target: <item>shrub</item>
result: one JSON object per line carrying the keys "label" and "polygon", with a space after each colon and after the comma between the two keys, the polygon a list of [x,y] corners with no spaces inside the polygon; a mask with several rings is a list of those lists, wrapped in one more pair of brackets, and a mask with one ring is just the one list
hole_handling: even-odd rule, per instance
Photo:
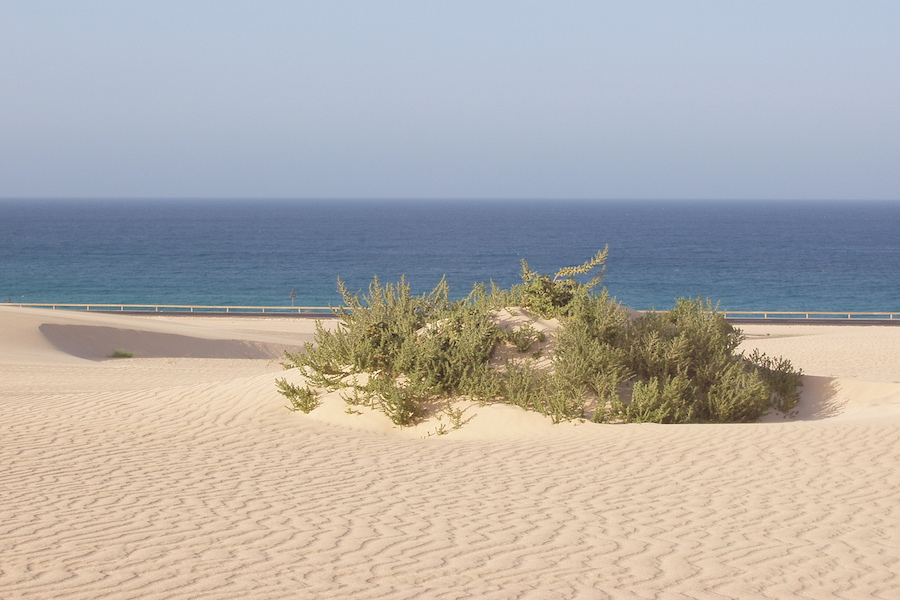
{"label": "shrub", "polygon": [[683,374],[661,380],[656,377],[652,377],[648,380],[638,381],[634,383],[632,400],[629,405],[620,407],[621,415],[626,421],[635,422],[676,423],[691,421],[691,409],[693,402],[691,383]]}
{"label": "shrub", "polygon": [[409,382],[403,385],[395,379],[383,377],[373,379],[366,388],[376,398],[380,408],[394,424],[401,426],[413,425],[422,414],[424,401],[431,397],[431,389],[422,382]]}
{"label": "shrub", "polygon": [[[406,280],[384,285],[374,277],[366,295],[351,295],[339,279],[338,285],[345,307],[334,310],[341,320],[333,331],[317,325],[314,341],[297,354],[287,354],[287,368],[300,367],[312,384],[332,388],[348,386],[354,389],[350,400],[361,403],[360,392],[400,427],[415,423],[432,404],[463,395],[485,402],[505,402],[550,416],[554,422],[590,415],[592,421],[685,423],[754,421],[771,409],[787,412],[796,407],[802,375],[785,359],[770,358],[758,352],[745,356],[735,353],[743,338],[709,299],[680,299],[672,310],[633,318],[604,291],[592,292],[601,281],[607,248],[580,266],[562,269],[553,276],[535,273],[522,261],[522,282],[508,291],[478,283],[464,300],[450,301],[448,284],[442,279],[432,292],[414,297]],[[560,320],[549,371],[530,359],[511,361],[497,368],[489,363],[498,344],[509,343],[522,353],[544,338],[530,323],[504,333],[491,319],[494,310],[513,304]],[[279,380],[279,390],[290,399],[295,410],[312,410],[317,402],[313,393]],[[366,372],[372,375],[365,387],[347,383],[349,375]],[[584,284],[576,279],[600,267],[600,273]]]}
{"label": "shrub", "polygon": [[[608,246],[582,265],[560,269],[553,277],[532,271],[526,261],[522,260],[522,268],[521,277],[524,282],[512,290],[520,301],[521,305],[547,318],[568,314],[570,308],[577,300],[586,298],[602,281],[605,268],[604,264],[608,255]],[[579,282],[575,276],[586,274],[599,267],[599,273],[586,283]]]}
{"label": "shrub", "polygon": [[338,284],[345,306],[335,311],[341,318],[337,328],[330,332],[318,323],[313,342],[305,344],[304,351],[296,354],[286,353],[287,368],[299,367],[314,384],[333,388],[342,385],[347,376],[356,373],[369,372],[378,375],[365,389],[379,398],[379,405],[397,425],[411,425],[423,412],[421,404],[436,394],[447,396],[466,393],[487,398],[498,387],[486,365],[503,332],[488,319],[497,287],[489,294],[484,286],[477,286],[466,300],[449,301],[449,290],[444,279],[429,294],[413,296],[404,278],[397,284],[382,285],[376,277],[369,286],[368,295],[350,295],[342,282]]}
{"label": "shrub", "polygon": [[508,363],[500,379],[500,392],[503,398],[510,404],[529,410],[546,414],[543,404],[548,388],[548,381],[545,375],[536,369],[532,361],[527,361],[520,364]]}
{"label": "shrub", "polygon": [[481,374],[482,366],[486,364],[494,348],[502,337],[500,329],[488,319],[489,311],[484,307],[477,307],[460,303],[447,311],[446,315],[405,339],[395,361],[397,370],[412,379],[419,380],[441,392],[448,394],[457,393],[467,385],[469,379]]}
{"label": "shrub", "polygon": [[430,295],[418,297],[412,296],[404,278],[397,284],[382,285],[376,276],[370,285],[368,296],[350,295],[342,281],[338,280],[338,288],[345,306],[334,311],[341,319],[337,328],[331,332],[317,322],[314,342],[304,344],[304,351],[296,354],[286,353],[289,367],[299,367],[316,382],[331,387],[351,373],[368,372],[384,372],[392,374],[397,372],[396,362],[400,355],[403,345],[435,315],[447,310],[449,305],[447,284],[442,280]]}
{"label": "shrub", "polygon": [[[709,299],[680,299],[671,311],[649,313],[630,321],[608,298],[601,294],[576,303],[558,337],[555,363],[558,372],[575,381],[585,382],[597,397],[597,408],[593,420],[615,419],[630,422],[652,421],[662,423],[707,422],[742,422],[756,420],[772,408],[796,404],[800,373],[794,371],[789,362],[756,353],[748,359],[735,353],[743,338],[741,332],[729,324]],[[622,383],[633,384],[630,402],[619,395]]]}
{"label": "shrub", "polygon": [[622,346],[627,342],[624,336],[628,322],[627,314],[623,308],[612,301],[604,290],[601,295],[577,301],[568,317],[562,319],[562,326],[556,336],[556,346],[553,361],[555,372],[574,383],[585,385],[599,395],[608,395],[632,374],[627,355]]}
{"label": "shrub", "polygon": [[300,411],[305,413],[309,413],[319,405],[319,400],[316,394],[308,387],[300,387],[294,384],[289,383],[285,378],[275,380],[278,391],[290,401],[292,405],[287,409],[293,412]]}
{"label": "shrub", "polygon": [[706,394],[706,404],[704,408],[704,420],[712,422],[754,422],[768,411],[770,394],[757,371],[740,362],[733,362],[724,368]]}
{"label": "shrub", "polygon": [[503,332],[501,339],[505,342],[512,344],[518,352],[522,353],[526,352],[537,342],[543,342],[546,338],[545,334],[534,329],[533,325],[527,323],[519,327]]}
{"label": "shrub", "polygon": [[788,414],[792,413],[800,399],[800,389],[802,385],[802,371],[794,369],[790,361],[780,357],[769,357],[755,349],[746,359],[754,368],[766,387],[770,395],[770,404],[776,410]]}
{"label": "shrub", "polygon": [[555,424],[562,421],[580,418],[584,416],[585,405],[587,393],[586,386],[569,380],[555,373],[547,377],[546,385],[547,389],[545,397],[542,402],[542,414],[548,415]]}

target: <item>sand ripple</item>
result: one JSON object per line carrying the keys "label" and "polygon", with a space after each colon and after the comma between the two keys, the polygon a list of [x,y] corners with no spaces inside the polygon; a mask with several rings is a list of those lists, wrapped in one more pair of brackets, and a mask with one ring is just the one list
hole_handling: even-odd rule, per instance
{"label": "sand ripple", "polygon": [[55,349],[40,347],[25,360],[0,360],[4,389],[0,404],[0,598],[120,598],[216,599],[235,598],[900,598],[900,421],[894,412],[748,425],[676,426],[548,426],[545,435],[520,439],[406,438],[333,426],[286,411],[273,386],[279,368],[266,360],[178,359],[168,381],[164,359],[69,363],[57,370]]}

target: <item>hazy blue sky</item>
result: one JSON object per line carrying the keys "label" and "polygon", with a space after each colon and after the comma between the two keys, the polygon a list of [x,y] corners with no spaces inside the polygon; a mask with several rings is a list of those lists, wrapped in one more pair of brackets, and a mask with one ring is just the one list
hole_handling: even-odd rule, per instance
{"label": "hazy blue sky", "polygon": [[0,197],[65,196],[133,197],[819,198],[900,198],[900,2],[803,0],[688,1],[380,1],[3,0],[0,4]]}

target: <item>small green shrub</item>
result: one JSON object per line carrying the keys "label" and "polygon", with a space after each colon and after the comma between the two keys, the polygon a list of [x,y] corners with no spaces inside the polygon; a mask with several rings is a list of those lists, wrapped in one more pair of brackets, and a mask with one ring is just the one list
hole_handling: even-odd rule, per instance
{"label": "small green shrub", "polygon": [[691,409],[694,402],[690,381],[682,375],[661,380],[656,377],[634,383],[632,399],[630,404],[618,407],[622,417],[629,422],[679,423],[689,422],[691,418]]}
{"label": "small green shrub", "polygon": [[527,323],[519,327],[504,331],[501,339],[505,342],[512,344],[519,353],[524,353],[529,351],[535,343],[544,342],[547,336],[542,332],[536,330],[531,323]]}
{"label": "small green shrub", "polygon": [[372,397],[362,391],[360,386],[356,384],[355,379],[353,383],[346,386],[349,390],[349,392],[340,394],[340,397],[347,403],[349,407],[358,406],[366,406],[374,409],[374,401]]}
{"label": "small green shrub", "polygon": [[454,407],[452,403],[448,401],[443,409],[443,413],[449,417],[453,429],[460,429],[463,423],[463,417],[464,411],[460,408]]}
{"label": "small green shrub", "polygon": [[753,422],[765,414],[769,407],[770,393],[756,371],[739,362],[734,362],[724,369],[710,388],[706,396],[707,400],[705,420],[712,422]]}
{"label": "small green shrub", "polygon": [[424,405],[432,396],[432,390],[422,382],[409,382],[404,385],[392,378],[377,378],[372,380],[366,388],[377,400],[379,406],[392,422],[400,427],[414,424],[424,412]]}
{"label": "small green shrub", "polygon": [[466,300],[450,302],[446,283],[442,280],[430,294],[413,296],[404,278],[397,284],[382,285],[375,277],[367,295],[351,295],[340,280],[338,286],[346,307],[335,310],[342,319],[335,330],[326,330],[321,324],[317,325],[314,342],[306,344],[302,353],[286,353],[286,368],[300,368],[313,384],[332,388],[343,384],[349,374],[368,372],[378,375],[365,389],[379,398],[378,404],[397,425],[410,425],[424,412],[421,404],[436,394],[447,396],[466,394],[486,400],[492,399],[498,384],[487,366],[491,353],[500,340],[502,332],[489,318],[491,308],[497,304],[493,294],[502,294],[494,285],[489,294],[485,286],[477,286]]}
{"label": "small green shrub", "polygon": [[488,403],[494,401],[503,395],[503,387],[502,380],[498,371],[487,364],[482,364],[474,368],[471,372],[461,383],[458,390],[460,395],[467,396],[482,403]]}
{"label": "small green shrub", "polygon": [[578,383],[570,381],[556,374],[551,374],[547,379],[546,391],[542,403],[542,414],[549,416],[554,423],[580,418],[584,416],[587,391],[586,387]]}
{"label": "small green shrub", "polygon": [[288,409],[293,412],[300,411],[304,413],[308,413],[319,406],[320,402],[315,392],[308,387],[300,387],[294,384],[289,383],[285,378],[275,380],[278,391],[290,401],[291,405]]}
{"label": "small green shrub", "polygon": [[769,357],[755,349],[746,359],[755,369],[757,373],[765,384],[771,396],[770,402],[772,407],[776,410],[786,414],[792,413],[800,400],[800,389],[802,385],[802,370],[795,370],[789,360],[779,357]]}
{"label": "small green shrub", "polygon": [[501,339],[501,332],[498,326],[489,321],[489,313],[486,309],[458,303],[438,320],[407,338],[404,342],[394,361],[398,371],[413,379],[419,380],[443,393],[452,395],[464,389],[470,379],[481,374],[481,369],[487,362],[494,348]]}
{"label": "small green shrub", "polygon": [[108,355],[108,358],[134,358],[134,353],[129,351],[121,350],[116,350]]}
{"label": "small green shrub", "polygon": [[548,382],[546,376],[535,368],[533,362],[527,360],[520,364],[508,363],[500,380],[500,394],[510,404],[529,410],[545,413],[543,409],[543,403],[548,387]]}
{"label": "small green shrub", "polygon": [[624,332],[628,322],[624,309],[612,302],[605,293],[590,300],[581,300],[570,315],[562,321],[562,326],[556,336],[556,347],[553,361],[555,373],[574,383],[585,385],[595,393],[608,399],[615,389],[632,375],[627,353],[623,347],[625,341]]}
{"label": "small green shrub", "polygon": [[[522,268],[521,277],[524,282],[511,290],[517,295],[521,305],[547,318],[555,317],[568,314],[572,304],[589,296],[593,289],[601,283],[605,269],[604,264],[608,255],[608,245],[584,264],[561,269],[553,276],[532,271],[526,261],[522,260]],[[587,274],[596,268],[600,268],[599,273],[586,283],[579,282],[575,276]]]}

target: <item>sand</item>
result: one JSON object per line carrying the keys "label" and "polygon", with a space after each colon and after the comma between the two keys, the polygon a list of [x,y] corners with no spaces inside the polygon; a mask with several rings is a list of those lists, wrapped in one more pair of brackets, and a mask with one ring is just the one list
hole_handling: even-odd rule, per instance
{"label": "sand", "polygon": [[[0,598],[128,599],[419,598],[900,598],[900,327],[752,325],[744,346],[787,357],[808,375],[798,417],[771,416],[762,423],[738,425],[633,425],[559,424],[506,406],[468,411],[469,423],[445,436],[430,435],[436,424],[402,432],[369,415],[290,413],[275,389],[279,352],[311,337],[313,321],[299,319],[144,317],[0,307]],[[135,358],[106,359],[115,349],[134,352]]]}

